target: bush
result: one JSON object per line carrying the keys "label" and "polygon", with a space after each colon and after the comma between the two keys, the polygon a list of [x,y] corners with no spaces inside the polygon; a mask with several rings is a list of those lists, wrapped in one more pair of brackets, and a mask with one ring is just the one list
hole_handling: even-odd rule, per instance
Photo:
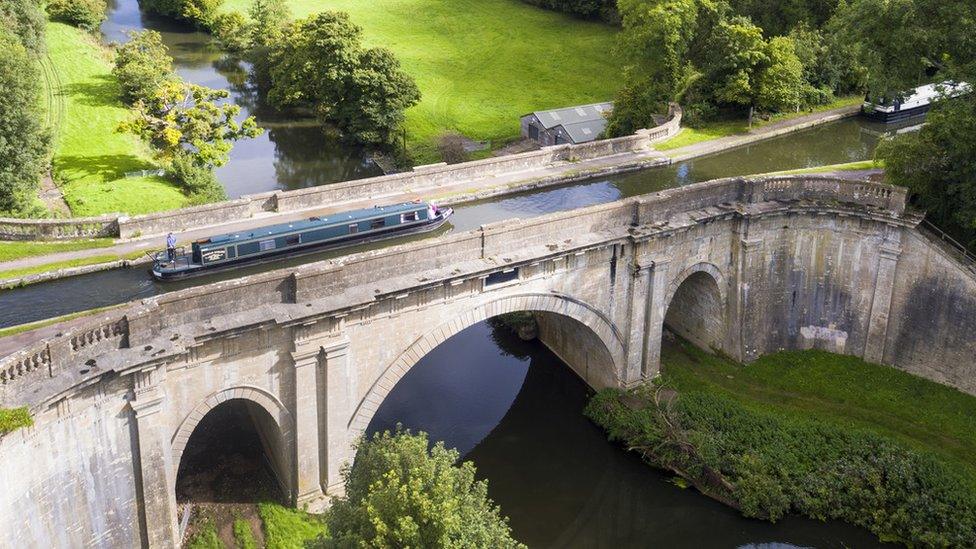
{"label": "bush", "polygon": [[880,537],[925,546],[969,546],[976,537],[976,484],[970,475],[928,453],[908,448],[877,434],[812,419],[783,416],[750,408],[726,397],[702,392],[685,393],[674,399],[661,398],[661,389],[642,388],[633,394],[611,389],[598,393],[587,406],[586,415],[609,431],[610,437],[640,450],[651,463],[686,476],[703,492],[735,505],[747,516],[775,520],[792,511],[821,520],[840,519],[869,529]]}
{"label": "bush", "polygon": [[14,34],[22,46],[35,55],[44,52],[44,43],[46,18],[40,4],[37,0],[0,0],[0,30],[6,29],[6,31]]}
{"label": "bush", "polygon": [[106,15],[106,5],[105,0],[50,0],[46,9],[52,20],[59,21],[84,29],[91,31],[98,29]]}
{"label": "bush", "polygon": [[211,25],[211,31],[215,38],[223,49],[232,52],[241,52],[251,48],[250,32],[248,23],[245,17],[241,13],[236,12],[223,13],[216,16]]}
{"label": "bush", "polygon": [[189,196],[190,205],[197,205],[221,201],[227,198],[225,190],[216,177],[213,169],[199,165],[191,153],[182,153],[174,156],[171,169],[171,177]]}
{"label": "bush", "polygon": [[550,10],[566,13],[580,17],[594,19],[598,18],[611,23],[619,23],[619,17],[616,6],[616,0],[522,0],[526,3]]}
{"label": "bush", "polygon": [[157,31],[148,30],[129,33],[130,40],[117,48],[113,74],[119,81],[123,101],[131,105],[140,100],[147,101],[164,82],[173,77],[172,60],[162,42],[161,36]]}
{"label": "bush", "polygon": [[50,141],[50,134],[43,124],[44,117],[40,99],[42,78],[38,71],[37,60],[21,42],[17,36],[0,27],[0,102],[0,211],[15,214],[25,211],[33,203],[41,174],[47,164]]}
{"label": "bush", "polygon": [[217,15],[222,0],[141,0],[139,3],[141,8],[151,12],[188,22],[204,29],[210,29]]}
{"label": "bush", "polygon": [[487,482],[475,480],[475,467],[469,462],[457,464],[459,457],[457,450],[447,450],[440,441],[431,448],[426,434],[413,435],[403,431],[392,434],[388,432],[375,434],[373,438],[359,443],[357,455],[352,467],[344,470],[345,496],[336,500],[326,516],[332,539],[320,539],[317,547],[523,547],[512,538],[507,521],[487,495]]}
{"label": "bush", "polygon": [[12,409],[0,409],[0,435],[8,433],[21,428],[33,425],[33,420],[27,407],[23,407]]}
{"label": "bush", "polygon": [[438,149],[443,160],[448,164],[452,164],[464,162],[469,159],[469,155],[465,147],[465,137],[457,133],[448,133],[441,136],[438,145]]}

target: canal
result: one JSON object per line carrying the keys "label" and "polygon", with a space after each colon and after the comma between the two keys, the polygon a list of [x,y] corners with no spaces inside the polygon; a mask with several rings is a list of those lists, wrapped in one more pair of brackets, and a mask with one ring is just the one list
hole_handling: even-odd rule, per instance
{"label": "canal", "polygon": [[[486,321],[457,334],[427,355],[396,385],[370,424],[370,433],[400,425],[429,433],[477,464],[480,478],[489,479],[489,492],[510,519],[516,537],[531,547],[879,547],[870,533],[839,522],[824,523],[792,516],[775,524],[741,518],[738,513],[691,490],[678,488],[669,476],[651,469],[635,456],[608,442],[603,432],[583,417],[581,411],[591,392],[569,368],[538,342],[525,342]],[[261,138],[236,144],[229,163],[217,173],[231,197],[274,189],[292,189],[376,175],[379,171],[362,150],[325,137],[319,128],[305,120],[282,119],[263,106],[246,79],[246,66],[210,45],[207,36],[140,13],[135,0],[110,0],[110,17],[102,28],[107,40],[123,41],[126,30],[148,28],[160,31],[175,60],[177,72],[191,82],[228,90],[245,115],[254,114],[267,131]],[[452,225],[431,236],[476,228],[481,224],[516,217],[524,218],[572,209],[715,178],[808,167],[870,158],[878,140],[878,128],[851,119],[672,166],[514,195],[459,206]],[[388,242],[339,252],[321,253],[164,286],[152,281],[143,268],[109,271],[0,292],[0,327],[121,303],[187,287],[392,244]],[[407,237],[395,244],[424,237]]]}

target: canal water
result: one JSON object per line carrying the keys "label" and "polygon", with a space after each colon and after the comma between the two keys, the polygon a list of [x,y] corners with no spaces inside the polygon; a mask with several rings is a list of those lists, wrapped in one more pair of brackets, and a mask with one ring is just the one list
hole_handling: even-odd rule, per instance
{"label": "canal water", "polygon": [[184,24],[140,12],[137,0],[109,0],[107,18],[101,27],[105,42],[126,42],[128,31],[150,29],[159,32],[173,59],[176,72],[186,81],[216,89],[228,90],[231,95],[228,99],[241,107],[240,120],[252,114],[265,131],[261,136],[235,143],[228,163],[217,170],[217,176],[231,198],[267,191],[308,187],[383,174],[364,150],[327,136],[313,120],[289,118],[278,113],[264,104],[247,77],[248,65],[216,47],[208,34],[194,31]]}
{"label": "canal water", "polygon": [[651,468],[634,455],[607,441],[605,434],[581,414],[591,391],[564,363],[539,342],[522,342],[508,328],[493,328],[490,321],[476,324],[447,340],[424,357],[391,391],[368,427],[367,433],[395,429],[398,424],[415,431],[426,431],[433,440],[442,440],[476,465],[479,477],[489,480],[489,494],[509,518],[515,537],[530,547],[686,547],[691,548],[882,547],[871,532],[839,522],[822,522],[792,516],[773,524],[741,517],[737,512],[690,489],[678,488],[667,474]]}

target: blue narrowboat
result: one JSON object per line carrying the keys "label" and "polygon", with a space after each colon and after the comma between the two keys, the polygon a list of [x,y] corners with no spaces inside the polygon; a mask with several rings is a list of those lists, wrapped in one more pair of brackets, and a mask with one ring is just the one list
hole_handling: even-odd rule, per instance
{"label": "blue narrowboat", "polygon": [[453,213],[452,208],[440,208],[425,202],[411,202],[338,213],[234,233],[213,236],[193,242],[189,251],[180,247],[171,254],[167,249],[154,255],[151,273],[158,280],[171,280],[223,270],[246,263],[258,262],[276,257],[299,254],[308,251],[344,247],[409,234],[431,231],[441,227]]}

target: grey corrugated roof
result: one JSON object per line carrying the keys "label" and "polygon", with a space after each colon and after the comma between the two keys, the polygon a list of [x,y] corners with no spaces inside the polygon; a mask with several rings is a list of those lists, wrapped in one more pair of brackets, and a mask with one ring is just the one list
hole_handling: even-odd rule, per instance
{"label": "grey corrugated roof", "polygon": [[587,105],[542,111],[536,111],[530,114],[534,114],[547,130],[559,125],[566,127],[584,122],[599,120],[605,121],[605,117],[604,113],[612,109],[613,102],[606,102]]}
{"label": "grey corrugated roof", "polygon": [[608,121],[604,118],[582,122],[562,126],[574,143],[581,143],[595,140],[604,130]]}

